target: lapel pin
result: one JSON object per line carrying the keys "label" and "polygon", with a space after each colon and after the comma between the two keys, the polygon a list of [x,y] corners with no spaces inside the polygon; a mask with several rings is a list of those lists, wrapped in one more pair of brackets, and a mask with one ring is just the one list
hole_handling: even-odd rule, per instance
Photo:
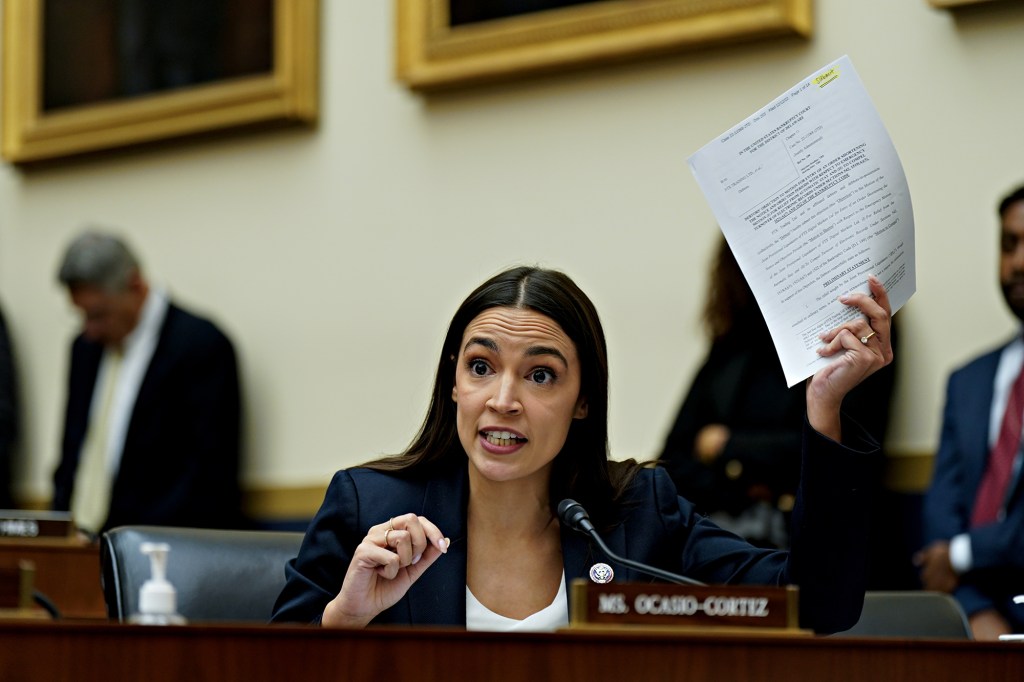
{"label": "lapel pin", "polygon": [[599,584],[605,584],[611,582],[614,577],[614,572],[611,566],[605,563],[596,563],[589,569],[589,575],[592,581]]}

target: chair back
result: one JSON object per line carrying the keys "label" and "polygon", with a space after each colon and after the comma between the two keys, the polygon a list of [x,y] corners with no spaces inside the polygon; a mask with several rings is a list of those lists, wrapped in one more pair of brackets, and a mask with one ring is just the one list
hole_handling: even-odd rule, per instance
{"label": "chair back", "polygon": [[125,526],[110,530],[101,537],[101,573],[104,596],[110,618],[125,622],[138,611],[139,588],[151,577],[150,559],[139,550],[143,542],[167,543],[169,547],[166,576],[177,592],[177,612],[189,621],[269,621],[274,604],[285,583],[284,564],[297,555],[304,533],[260,530],[224,530],[143,526]]}
{"label": "chair back", "polygon": [[951,596],[945,593],[925,591],[868,591],[865,596],[864,606],[858,623],[852,629],[833,635],[841,637],[868,636],[915,638],[973,639],[966,616],[958,602]]}

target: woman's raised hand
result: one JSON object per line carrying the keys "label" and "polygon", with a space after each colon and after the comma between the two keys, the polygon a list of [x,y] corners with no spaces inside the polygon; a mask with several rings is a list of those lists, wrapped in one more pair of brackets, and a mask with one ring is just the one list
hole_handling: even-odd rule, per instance
{"label": "woman's raised hand", "polygon": [[413,584],[442,554],[446,553],[450,542],[434,524],[424,517],[408,513],[371,527],[354,553],[339,593],[326,607],[322,619],[322,626],[364,627],[378,614],[398,602]]}
{"label": "woman's raised hand", "polygon": [[817,372],[807,384],[807,412],[809,423],[819,432],[837,441],[841,440],[839,409],[845,395],[869,376],[892,361],[893,355],[891,340],[891,307],[886,290],[879,279],[873,275],[868,276],[870,294],[854,293],[840,297],[840,302],[858,308],[863,315],[821,335],[822,346],[818,351],[823,357],[830,357],[844,351],[841,357]]}

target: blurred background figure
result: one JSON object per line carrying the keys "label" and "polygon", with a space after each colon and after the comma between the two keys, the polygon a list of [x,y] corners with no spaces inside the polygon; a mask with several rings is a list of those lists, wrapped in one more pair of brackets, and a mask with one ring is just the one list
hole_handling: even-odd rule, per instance
{"label": "blurred background figure", "polygon": [[119,237],[99,232],[86,232],[73,240],[65,253],[58,275],[83,319],[83,329],[72,345],[61,461],[55,473],[53,509],[71,510],[75,523],[86,533],[97,533],[117,525],[140,524],[204,527],[235,527],[241,524],[239,475],[240,457],[240,392],[235,352],[231,341],[211,322],[183,310],[170,300],[167,291],[149,284],[136,257]]}
{"label": "blurred background figure", "polygon": [[[800,476],[801,436],[806,404],[804,383],[788,388],[770,333],[754,297],[724,237],[720,241],[712,266],[703,319],[711,344],[708,355],[691,384],[659,456],[660,463],[669,471],[681,494],[720,525],[761,546],[785,548],[789,542],[789,518]],[[879,443],[883,443],[889,420],[889,409],[894,383],[894,362],[873,375],[846,396],[842,411],[863,426]],[[893,326],[893,345],[898,336]]]}
{"label": "blurred background figure", "polygon": [[[1024,605],[1013,604],[1013,597],[1024,592],[1024,488],[1021,484],[1021,434],[1024,420],[1024,338],[1020,330],[1009,342],[975,359],[949,376],[943,423],[931,486],[926,497],[924,511],[925,547],[915,556],[925,589],[951,592],[965,610],[976,640],[995,640],[1000,634],[1024,633]],[[1007,195],[997,207],[1001,223],[1000,283],[1007,306],[1018,319],[1024,322],[1024,186]]]}
{"label": "blurred background figure", "polygon": [[13,449],[17,435],[18,415],[18,406],[13,357],[8,330],[2,311],[0,311],[0,509],[15,508],[13,485]]}

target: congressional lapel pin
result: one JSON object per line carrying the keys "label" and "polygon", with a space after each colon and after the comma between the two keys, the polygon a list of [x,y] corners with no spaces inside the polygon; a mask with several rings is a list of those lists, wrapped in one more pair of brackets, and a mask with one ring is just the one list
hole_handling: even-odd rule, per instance
{"label": "congressional lapel pin", "polygon": [[614,572],[611,566],[605,563],[596,563],[589,569],[589,575],[592,581],[599,584],[605,584],[611,582],[614,577]]}

